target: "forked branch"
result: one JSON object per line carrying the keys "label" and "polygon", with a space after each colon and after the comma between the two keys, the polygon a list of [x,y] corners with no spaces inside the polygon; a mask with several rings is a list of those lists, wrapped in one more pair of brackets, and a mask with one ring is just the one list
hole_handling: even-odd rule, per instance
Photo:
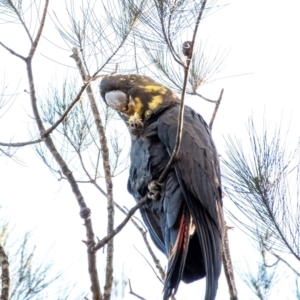
{"label": "forked branch", "polygon": [[[107,234],[109,234],[113,231],[114,225],[114,208],[113,189],[113,185],[110,166],[109,151],[105,132],[100,115],[92,89],[89,84],[87,87],[87,93],[91,108],[98,133],[101,150],[104,171],[105,175],[107,204],[108,216]],[[106,273],[106,281],[104,289],[103,300],[109,300],[111,292],[113,280],[113,257],[114,251],[113,244],[113,240],[109,240],[107,250]],[[72,49],[73,54],[72,56],[76,63],[80,73],[83,81],[85,81],[87,77],[87,74],[78,53],[77,48]]]}
{"label": "forked branch", "polygon": [[110,240],[117,234],[121,231],[130,220],[131,218],[137,210],[141,208],[147,201],[149,201],[148,195],[146,195],[133,207],[128,211],[127,215],[123,221],[108,235],[101,240],[90,250],[95,251],[96,251],[100,249],[106,244],[107,244],[109,240]]}
{"label": "forked branch", "polygon": [[[56,162],[60,167],[64,175],[67,179],[70,185],[80,207],[80,215],[84,220],[84,224],[86,228],[86,233],[87,239],[86,243],[89,247],[89,250],[95,243],[95,239],[90,214],[91,214],[90,210],[86,205],[85,201],[80,191],[72,172],[69,168],[64,160],[57,150],[50,136],[48,135],[44,136],[45,128],[38,110],[37,103],[37,99],[35,90],[35,86],[31,63],[40,39],[44,27],[48,6],[49,0],[46,0],[39,28],[38,29],[37,34],[31,47],[29,52],[29,56],[25,59],[28,79],[31,103],[34,116],[37,125],[41,136],[44,140],[45,144],[49,150]],[[93,300],[102,300],[102,293],[101,295],[96,264],[96,255],[93,251],[88,251],[88,265],[91,284],[91,288],[93,296]],[[17,56],[15,53],[11,53]],[[23,57],[19,57],[24,60]]]}

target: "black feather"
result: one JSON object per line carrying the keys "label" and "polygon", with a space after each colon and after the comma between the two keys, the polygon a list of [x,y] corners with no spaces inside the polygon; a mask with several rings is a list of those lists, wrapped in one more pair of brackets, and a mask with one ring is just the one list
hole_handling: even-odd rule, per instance
{"label": "black feather", "polygon": [[[205,300],[215,300],[221,268],[221,252],[223,228],[224,224],[223,220],[220,169],[217,152],[207,125],[200,115],[190,108],[185,107],[181,147],[175,163],[170,170],[164,183],[158,200],[149,202],[140,210],[153,242],[169,259],[164,290],[164,300],[168,299],[176,291],[181,280],[187,283],[206,277],[206,287]],[[178,123],[179,102],[167,98],[173,93],[169,91],[161,106],[156,112],[144,121],[144,126],[139,136],[132,140],[131,151],[131,163],[128,184],[128,190],[138,203],[148,192],[148,184],[152,181],[157,179],[166,166],[175,145]],[[102,97],[105,97],[105,92],[116,89],[115,84],[129,97],[132,90],[144,101],[148,101],[139,90],[135,83],[143,84],[143,80],[147,83],[154,83],[151,79],[134,75],[120,76],[110,81],[109,77],[105,80],[101,89]],[[125,78],[130,78],[130,87],[126,89],[126,82]],[[117,82],[122,79],[122,83]]]}

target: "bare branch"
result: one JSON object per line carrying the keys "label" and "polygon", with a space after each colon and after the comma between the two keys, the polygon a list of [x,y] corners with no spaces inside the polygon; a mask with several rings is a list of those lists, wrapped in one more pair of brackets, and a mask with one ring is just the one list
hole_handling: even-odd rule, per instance
{"label": "bare branch", "polygon": [[45,4],[42,17],[40,23],[40,24],[36,37],[33,42],[27,58],[27,60],[31,60],[34,55],[35,52],[39,42],[41,35],[42,34],[45,23],[45,21],[48,9],[49,0],[46,0],[45,3]]}
{"label": "bare branch", "polygon": [[[161,16],[160,19],[161,23],[161,27],[164,38],[173,57],[174,61],[175,61],[184,68],[188,67],[179,55],[175,50],[172,42],[170,38],[169,34],[166,33],[165,26],[163,20],[163,16]],[[171,15],[170,13],[169,22],[170,22]],[[170,27],[169,30],[170,32]]]}
{"label": "bare branch", "polygon": [[1,42],[0,41],[0,45],[3,47],[13,55],[14,55],[25,61],[26,61],[26,58],[23,56],[17,53],[10,48],[5,45]]}
{"label": "bare branch", "polygon": [[225,274],[229,290],[230,298],[230,300],[238,300],[237,291],[235,283],[234,275],[231,257],[230,252],[228,236],[228,228],[226,225],[226,228],[224,232],[222,243],[222,257],[224,269]]}
{"label": "bare branch", "polygon": [[144,240],[144,242],[151,256],[154,263],[160,274],[162,280],[165,281],[166,275],[164,270],[160,262],[154,253],[151,247],[147,238],[147,232],[141,227],[140,227],[134,219],[131,219],[131,220],[133,223],[135,225],[142,235]]}
{"label": "bare branch", "polygon": [[43,139],[39,139],[37,140],[25,142],[11,143],[4,143],[0,142],[0,146],[13,147],[21,147],[25,146],[39,143],[43,141]]}
{"label": "bare branch", "polygon": [[[222,259],[225,275],[227,282],[229,290],[230,298],[230,300],[238,300],[237,290],[236,287],[233,268],[232,259],[231,259],[229,243],[228,236],[228,231],[229,227],[226,226],[225,229],[222,240]],[[209,124],[209,128],[212,132],[212,129],[213,123],[217,113],[220,103],[222,99],[224,89],[222,89],[216,104],[215,107],[212,117]]]}
{"label": "bare branch", "polygon": [[136,205],[129,210],[127,215],[125,219],[108,235],[97,243],[91,250],[94,251],[96,251],[100,249],[111,239],[122,230],[134,214],[137,210],[141,208],[148,200],[149,202],[148,195],[147,195],[141,199]]}
{"label": "bare branch", "polygon": [[[281,261],[282,262],[290,268],[296,275],[296,276],[300,277],[300,272],[298,271],[289,263],[279,255],[275,253],[275,252],[270,249],[266,248],[266,250],[270,253],[275,257],[276,257],[277,261],[272,266],[273,266],[278,263],[278,261]],[[264,246],[266,247],[265,244]],[[268,265],[267,267],[269,267]]]}
{"label": "bare branch", "polygon": [[1,244],[0,247],[0,265],[2,273],[1,276],[1,300],[9,300],[10,279],[8,257],[6,254],[4,249]]}
{"label": "bare branch", "polygon": [[[113,185],[110,167],[109,152],[107,145],[107,141],[106,137],[105,132],[97,105],[94,96],[93,92],[89,84],[87,87],[87,92],[94,118],[99,138],[103,160],[103,166],[105,175],[107,204],[108,216],[107,234],[109,234],[113,231],[114,225],[114,208],[113,189]],[[109,300],[111,293],[113,278],[113,238],[108,243],[107,250],[106,273],[106,281],[104,289],[103,300]],[[87,75],[81,60],[79,56],[76,48],[72,48],[73,53],[72,57],[73,57],[76,63],[80,73],[84,82],[88,76]]]}
{"label": "bare branch", "polygon": [[[266,251],[265,247],[262,247],[261,253],[263,260],[263,264],[264,262],[265,267],[270,268],[274,267],[275,266],[279,263],[279,259],[277,257],[277,260],[272,264],[268,264],[267,261],[266,255]],[[263,242],[262,243],[263,245]]]}
{"label": "bare branch", "polygon": [[[145,244],[151,256],[154,263],[160,274],[162,280],[164,281],[165,279],[165,272],[159,260],[156,256],[148,240],[147,235],[147,231],[142,228],[137,222],[134,218],[131,218],[131,221],[141,234],[143,238]],[[106,197],[107,196],[103,189],[99,186],[95,180],[94,181],[85,169],[86,174],[89,178],[91,180],[87,183],[92,183],[100,192],[102,194]],[[127,216],[128,214],[128,209],[126,210],[121,207],[118,203],[114,201],[114,205],[125,215]],[[141,222],[138,218],[137,220]]]}
{"label": "bare branch", "polygon": [[66,110],[56,122],[49,128],[48,129],[41,133],[42,138],[44,138],[48,136],[53,130],[55,130],[58,125],[64,120],[75,105],[81,98],[83,93],[89,84],[90,84],[91,80],[90,80],[84,84],[81,88],[77,95],[73,101]]}
{"label": "bare branch", "polygon": [[142,300],[146,300],[146,299],[140,296],[133,292],[130,279],[128,279],[129,286],[130,292],[129,293],[133,295],[137,298]]}
{"label": "bare branch", "polygon": [[194,51],[194,44],[196,40],[198,29],[206,3],[206,0],[204,0],[202,3],[195,26],[193,34],[193,38],[191,44],[191,48],[189,54],[187,58],[186,65],[184,68],[184,72],[185,72],[183,85],[181,97],[180,108],[178,119],[178,126],[177,130],[175,146],[172,153],[171,157],[167,165],[164,170],[159,177],[157,181],[158,183],[162,183],[167,175],[177,156],[180,149],[181,140],[182,136],[183,123],[184,111],[184,103],[187,86],[189,76],[189,72],[191,65],[192,60]]}
{"label": "bare branch", "polygon": [[206,97],[205,97],[202,95],[196,92],[197,93],[191,93],[191,95],[194,95],[199,97],[208,102],[213,103],[217,103],[218,101],[217,99],[217,101],[209,99]]}
{"label": "bare branch", "polygon": [[24,28],[28,37],[29,37],[30,42],[33,43],[33,40],[29,31],[25,23],[16,7],[11,0],[7,0],[7,1],[9,5],[9,6],[17,16],[19,20]]}
{"label": "bare branch", "polygon": [[[86,244],[88,245],[89,249],[95,245],[95,239],[91,220],[90,215],[91,214],[90,210],[86,205],[85,201],[80,191],[76,181],[71,171],[62,157],[58,152],[52,140],[49,135],[46,136],[44,141],[47,147],[53,156],[53,157],[62,170],[62,172],[66,177],[70,185],[80,207],[80,215],[84,220],[84,224],[86,228],[86,233],[87,239]],[[38,128],[42,137],[45,131],[44,126],[37,108],[37,101],[31,62],[40,38],[42,32],[47,11],[48,4],[49,0],[46,0],[45,9],[44,7],[43,15],[38,32],[37,36],[31,48],[30,53],[28,59],[26,59],[27,71],[32,109]],[[100,290],[98,275],[96,265],[96,254],[92,251],[88,251],[88,266],[91,283],[91,288],[93,296],[93,300],[102,300],[102,296]]]}
{"label": "bare branch", "polygon": [[209,129],[212,130],[213,123],[215,119],[219,106],[221,102],[224,90],[225,89],[222,89],[219,97],[215,106],[215,108],[209,124]]}
{"label": "bare branch", "polygon": [[[85,90],[90,84],[92,82],[103,76],[98,76],[99,72],[101,72],[103,68],[107,65],[120,49],[122,47],[126,40],[129,34],[129,32],[128,32],[123,39],[119,45],[107,59],[104,63],[92,76],[88,78],[86,77],[84,81],[85,82],[78,93],[76,97],[65,112],[61,116],[55,123],[55,124],[42,133],[42,137],[45,137],[51,133],[65,118],[69,113],[76,103],[80,100],[82,95]],[[71,56],[73,59],[73,54]]]}
{"label": "bare branch", "polygon": [[[141,234],[143,238],[145,244],[151,256],[154,263],[160,274],[162,280],[164,281],[165,279],[165,272],[159,260],[156,256],[148,240],[147,235],[147,231],[142,228],[137,222],[134,218],[131,218],[131,221]],[[98,185],[96,181],[91,178],[89,174],[85,171],[87,175],[90,179],[89,183],[92,183],[100,192],[102,194],[106,197],[107,196],[103,189]],[[123,209],[118,203],[114,201],[114,205],[125,215],[127,216],[128,214],[128,210]]]}
{"label": "bare branch", "polygon": [[158,280],[163,284],[164,284],[164,281],[161,279],[160,279],[155,270],[145,256],[133,245],[136,250],[145,260],[152,270]]}
{"label": "bare branch", "polygon": [[163,267],[162,267],[160,262],[153,251],[147,238],[147,231],[143,230],[143,228],[139,226],[137,222],[132,218],[131,220],[132,222],[139,231],[141,234],[144,240],[144,242],[151,256],[154,263],[160,274],[162,281],[165,281],[166,276]]}

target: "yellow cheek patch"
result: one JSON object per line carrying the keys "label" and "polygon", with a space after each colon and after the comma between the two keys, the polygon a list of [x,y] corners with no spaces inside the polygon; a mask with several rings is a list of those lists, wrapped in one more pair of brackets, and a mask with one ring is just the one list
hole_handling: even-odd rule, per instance
{"label": "yellow cheek patch", "polygon": [[130,101],[129,104],[129,108],[127,112],[125,113],[129,116],[132,116],[136,114],[140,114],[140,112],[143,107],[142,103],[139,97],[135,97],[134,100],[135,101]]}
{"label": "yellow cheek patch", "polygon": [[148,85],[144,86],[140,86],[138,87],[142,89],[146,91],[144,92],[151,93],[158,93],[164,95],[166,94],[167,90],[164,86],[154,85]]}
{"label": "yellow cheek patch", "polygon": [[150,110],[155,110],[159,105],[163,103],[163,96],[159,95],[155,96],[153,96],[151,102],[148,103],[148,106]]}
{"label": "yellow cheek patch", "polygon": [[143,107],[143,105],[140,98],[138,97],[136,97],[134,98],[135,102],[135,112],[139,113],[142,109]]}
{"label": "yellow cheek patch", "polygon": [[150,85],[140,86],[138,87],[142,89],[147,93],[151,94],[155,94],[152,97],[150,102],[148,103],[147,104],[149,109],[151,110],[155,110],[159,105],[163,103],[163,96],[166,95],[166,94],[168,90],[164,86],[158,85],[148,84]]}

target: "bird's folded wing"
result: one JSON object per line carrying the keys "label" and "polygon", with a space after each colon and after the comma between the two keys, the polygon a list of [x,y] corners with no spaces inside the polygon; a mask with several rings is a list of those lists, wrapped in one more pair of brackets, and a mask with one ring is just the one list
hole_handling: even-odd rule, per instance
{"label": "bird's folded wing", "polygon": [[[175,163],[175,169],[185,200],[195,224],[205,264],[207,286],[205,299],[214,299],[217,288],[217,283],[221,268],[221,242],[223,226],[223,220],[220,176],[218,156],[208,128],[201,116],[196,113],[190,108],[186,106],[185,111],[181,145],[180,150]],[[160,117],[158,123],[158,134],[159,138],[171,154],[175,146],[176,136],[178,124],[177,119],[179,106],[175,106],[165,111]]]}

